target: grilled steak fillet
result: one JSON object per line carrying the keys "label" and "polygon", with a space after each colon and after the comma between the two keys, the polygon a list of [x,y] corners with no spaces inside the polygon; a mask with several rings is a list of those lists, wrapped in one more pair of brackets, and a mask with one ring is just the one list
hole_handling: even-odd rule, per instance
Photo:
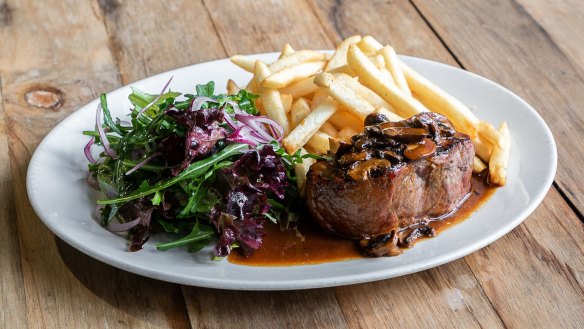
{"label": "grilled steak fillet", "polygon": [[434,113],[422,113],[402,122],[388,122],[384,117],[377,114],[367,118],[365,132],[352,137],[352,144],[338,146],[331,161],[320,160],[311,167],[308,173],[306,187],[307,205],[313,217],[323,229],[347,238],[361,239],[385,234],[451,213],[463,202],[470,191],[474,147],[467,135],[456,132],[445,117]]}

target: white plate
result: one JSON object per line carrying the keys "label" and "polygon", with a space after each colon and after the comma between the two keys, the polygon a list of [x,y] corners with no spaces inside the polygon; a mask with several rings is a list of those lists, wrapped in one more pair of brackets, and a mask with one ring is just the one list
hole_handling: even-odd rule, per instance
{"label": "white plate", "polygon": [[[108,232],[92,219],[97,193],[86,184],[87,161],[82,151],[87,139],[82,134],[82,130],[93,130],[97,100],[79,109],[54,128],[38,147],[29,165],[27,179],[28,194],[33,207],[44,223],[59,237],[82,252],[115,267],[152,278],[189,285],[228,289],[251,290],[278,290],[311,288],[344,285],[390,278],[428,269],[454,260],[476,251],[501,237],[522,222],[543,199],[553,180],[557,161],[556,147],[551,132],[537,112],[512,92],[480,76],[446,65],[417,58],[403,57],[404,61],[469,106],[479,118],[497,125],[504,120],[508,121],[512,136],[512,154],[508,171],[508,184],[497,191],[485,205],[464,222],[442,233],[438,237],[420,242],[412,249],[397,257],[354,260],[313,265],[286,267],[257,267],[236,265],[225,261],[210,261],[211,246],[196,254],[190,254],[183,250],[157,251],[154,244],[164,237],[153,236],[141,252],[128,252],[125,238]],[[136,82],[131,85],[156,94],[170,77],[174,76],[171,86],[172,90],[192,93],[196,84],[213,80],[220,92],[230,77],[242,86],[251,76],[224,59],[177,69]],[[114,116],[123,117],[131,107],[127,97],[130,92],[129,85],[108,93],[108,101]],[[276,59],[277,53],[257,55],[257,58],[269,61]]]}

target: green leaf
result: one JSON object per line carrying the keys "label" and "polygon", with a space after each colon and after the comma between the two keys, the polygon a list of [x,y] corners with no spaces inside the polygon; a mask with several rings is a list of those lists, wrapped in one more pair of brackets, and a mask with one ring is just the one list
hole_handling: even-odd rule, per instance
{"label": "green leaf", "polygon": [[163,251],[174,248],[190,245],[197,242],[202,241],[206,241],[208,242],[214,233],[211,227],[205,226],[200,226],[198,220],[192,230],[187,236],[171,242],[156,245],[158,250]]}
{"label": "green leaf", "polygon": [[107,102],[106,94],[104,92],[100,97],[100,105],[102,109],[104,118],[104,124],[108,127],[114,132],[118,133],[121,137],[123,135],[121,131],[118,126],[119,125],[116,125],[112,119],[110,111],[108,107]]}
{"label": "green leaf", "polygon": [[197,96],[212,97],[214,96],[214,83],[215,82],[211,81],[204,85],[197,84],[196,87]]}
{"label": "green leaf", "polygon": [[247,144],[230,144],[219,152],[207,158],[194,162],[177,176],[171,179],[160,182],[154,185],[139,189],[128,195],[117,198],[97,201],[98,204],[109,204],[125,202],[139,198],[156,192],[169,187],[185,179],[194,179],[205,174],[209,168],[220,162],[220,161],[239,153],[248,148]]}

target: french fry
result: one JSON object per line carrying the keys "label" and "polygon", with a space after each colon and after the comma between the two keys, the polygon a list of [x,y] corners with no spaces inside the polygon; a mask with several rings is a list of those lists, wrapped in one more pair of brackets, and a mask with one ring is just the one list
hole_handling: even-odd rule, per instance
{"label": "french fry", "polygon": [[280,59],[284,57],[288,56],[295,52],[295,51],[292,46],[288,43],[284,45],[284,47],[280,54],[279,58],[277,59]]}
{"label": "french fry", "polygon": [[467,134],[473,139],[477,136],[477,127],[479,123],[479,119],[461,102],[447,93],[437,86],[402,62],[400,60],[401,68],[413,95],[432,111],[439,113],[447,117],[453,124],[457,130]]}
{"label": "french fry", "polygon": [[339,109],[329,120],[333,125],[339,129],[342,129],[349,126],[352,130],[359,132],[363,131],[363,120],[357,117],[348,111]]}
{"label": "french fry", "polygon": [[228,96],[229,95],[237,95],[241,89],[232,79],[229,79],[226,87]]}
{"label": "french fry", "polygon": [[241,55],[235,55],[230,57],[230,61],[234,64],[238,66],[248,72],[253,73],[254,73],[254,69],[256,60],[247,56]]}
{"label": "french fry", "polygon": [[477,132],[480,139],[485,141],[494,146],[499,145],[501,142],[501,137],[499,133],[492,125],[487,122],[483,121],[480,121],[477,126]]}
{"label": "french fry", "polygon": [[280,92],[281,99],[285,109],[285,112],[288,113],[290,112],[292,106],[293,98],[291,95],[282,93]]}
{"label": "french fry", "polygon": [[344,127],[344,128],[340,130],[338,134],[338,138],[345,142],[350,143],[350,141],[351,137],[359,133],[350,127]]}
{"label": "french fry", "polygon": [[325,122],[320,128],[320,130],[334,137],[337,137],[338,131],[334,125],[333,125],[329,122]]}
{"label": "french fry", "polygon": [[293,98],[297,98],[309,95],[317,91],[318,90],[318,86],[314,84],[313,79],[314,81],[314,76],[311,76],[296,82],[279,90],[281,93],[288,94],[292,95]]}
{"label": "french fry", "polygon": [[347,65],[340,66],[333,69],[327,71],[327,72],[332,74],[343,73],[348,75],[352,77],[356,77],[355,72]]}
{"label": "french fry", "polygon": [[330,139],[335,139],[335,137],[329,135],[321,131],[318,131],[307,141],[306,146],[311,148],[315,153],[322,155],[326,154],[330,148]]}
{"label": "french fry", "polygon": [[489,163],[489,179],[490,183],[502,186],[506,184],[506,175],[507,167],[510,155],[511,139],[510,134],[507,123],[503,122],[500,126],[498,131],[500,135],[499,144],[494,146]]}
{"label": "french fry", "polygon": [[[304,196],[305,186],[306,180],[306,176],[310,168],[310,166],[316,162],[316,160],[311,158],[303,158],[302,163],[294,164],[294,169],[296,176],[298,189],[300,196]],[[301,155],[307,154],[307,152],[303,147],[301,150]]]}
{"label": "french fry", "polygon": [[384,107],[389,108],[391,107],[386,101],[373,91],[360,83],[357,78],[353,78],[346,75],[339,75],[338,78],[346,84],[350,88],[356,92],[357,96],[359,96],[365,100],[375,108],[380,107]]}
{"label": "french fry", "polygon": [[293,130],[310,112],[310,106],[308,101],[304,98],[298,98],[293,102],[290,113],[290,126]]}
{"label": "french fry", "polygon": [[[259,91],[262,104],[267,116],[277,122],[283,129],[285,136],[290,131],[285,109],[280,93],[276,90],[264,87],[260,87]],[[257,61],[255,67],[255,80],[260,84],[270,73],[268,67],[262,61]]]}
{"label": "french fry", "polygon": [[310,50],[299,50],[272,63],[268,65],[270,72],[275,73],[292,66],[307,62],[320,61],[326,60],[326,55],[322,53]]}
{"label": "french fry", "polygon": [[324,100],[315,108],[311,112],[303,121],[282,140],[282,144],[288,153],[292,154],[305,145],[306,143],[319,129],[338,109],[338,103],[329,98]]}
{"label": "french fry", "polygon": [[415,99],[407,95],[381,73],[360,49],[356,46],[352,45],[349,49],[347,58],[349,65],[359,77],[359,81],[374,91],[386,101],[403,117],[408,117],[428,110],[423,105]]}
{"label": "french fry", "polygon": [[274,89],[279,89],[287,86],[293,83],[309,77],[314,75],[318,72],[322,70],[327,63],[324,61],[316,61],[312,62],[307,62],[288,67],[270,75],[262,82],[261,86]]}
{"label": "french fry", "polygon": [[404,118],[396,114],[388,109],[384,107],[380,107],[376,109],[375,112],[378,113],[385,115],[389,120],[393,122],[400,121],[404,120]]}
{"label": "french fry", "polygon": [[327,89],[331,96],[348,110],[355,114],[358,118],[363,119],[369,114],[374,111],[375,108],[365,100],[357,96],[355,90],[338,78],[338,76],[343,74],[335,75],[325,72],[316,75],[314,82],[319,86]]}
{"label": "french fry", "polygon": [[361,50],[364,53],[368,55],[373,55],[378,52],[377,51],[383,47],[381,43],[379,43],[376,39],[369,35],[364,37],[357,44],[357,45]]}
{"label": "french fry", "polygon": [[389,71],[393,78],[397,86],[407,95],[412,96],[411,92],[408,85],[400,66],[400,62],[395,51],[393,47],[389,46],[386,46],[380,50],[380,55],[384,58],[386,67]]}
{"label": "french fry", "polygon": [[252,77],[252,78],[248,83],[244,89],[251,93],[257,94],[259,90],[257,85],[255,77]]}
{"label": "french fry", "polygon": [[473,173],[477,174],[483,172],[487,167],[479,157],[475,155],[474,157],[473,164]]}
{"label": "french fry", "polygon": [[312,100],[312,107],[317,107],[324,99],[328,98],[329,94],[327,90],[323,88],[319,88],[314,94]]}
{"label": "french fry", "polygon": [[487,163],[488,163],[491,156],[492,151],[492,147],[493,148],[491,144],[479,138],[478,134],[472,141],[475,147],[475,154],[483,161]]}
{"label": "french fry", "polygon": [[356,35],[347,38],[340,43],[337,47],[333,55],[325,68],[325,71],[329,71],[338,67],[342,66],[347,65],[347,60],[346,62],[348,48],[352,44],[356,44],[361,40],[361,36]]}

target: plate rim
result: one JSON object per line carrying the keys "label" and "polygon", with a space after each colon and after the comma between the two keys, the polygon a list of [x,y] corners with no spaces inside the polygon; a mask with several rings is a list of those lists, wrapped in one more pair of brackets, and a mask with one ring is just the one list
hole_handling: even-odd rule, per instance
{"label": "plate rim", "polygon": [[[41,206],[38,199],[34,197],[32,182],[34,172],[43,149],[47,147],[49,136],[65,127],[68,121],[73,120],[78,116],[83,115],[80,109],[90,106],[97,106],[99,99],[95,99],[79,107],[51,129],[38,145],[28,164],[26,179],[26,188],[28,197],[32,207],[45,226],[53,233],[65,242],[81,252],[101,262],[132,273],[168,282],[192,286],[211,288],[235,290],[296,290],[340,286],[375,281],[411,274],[448,263],[481,249],[499,239],[522,223],[541,203],[550,189],[556,174],[558,158],[556,142],[548,125],[537,111],[523,99],[505,87],[489,79],[469,71],[443,63],[417,57],[400,55],[404,59],[409,62],[428,62],[424,64],[443,66],[442,69],[462,71],[472,77],[501,90],[528,109],[543,129],[546,139],[550,141],[551,150],[550,155],[550,170],[537,193],[514,219],[506,225],[500,227],[490,235],[439,257],[435,257],[417,266],[401,266],[400,270],[393,271],[391,275],[387,275],[387,270],[379,270],[371,272],[366,276],[360,273],[337,276],[324,282],[322,278],[270,282],[236,281],[229,279],[205,278],[192,277],[175,273],[171,274],[136,264],[129,264],[118,258],[110,257],[90,249],[85,246],[60,230],[41,214]],[[119,91],[132,85],[140,84],[147,80],[154,80],[164,76],[171,75],[175,72],[199,66],[220,62],[228,62],[229,58],[225,58],[185,66],[156,74],[127,84],[111,90],[108,94]],[[276,56],[279,52],[271,52],[248,55],[253,57],[268,56]]]}

